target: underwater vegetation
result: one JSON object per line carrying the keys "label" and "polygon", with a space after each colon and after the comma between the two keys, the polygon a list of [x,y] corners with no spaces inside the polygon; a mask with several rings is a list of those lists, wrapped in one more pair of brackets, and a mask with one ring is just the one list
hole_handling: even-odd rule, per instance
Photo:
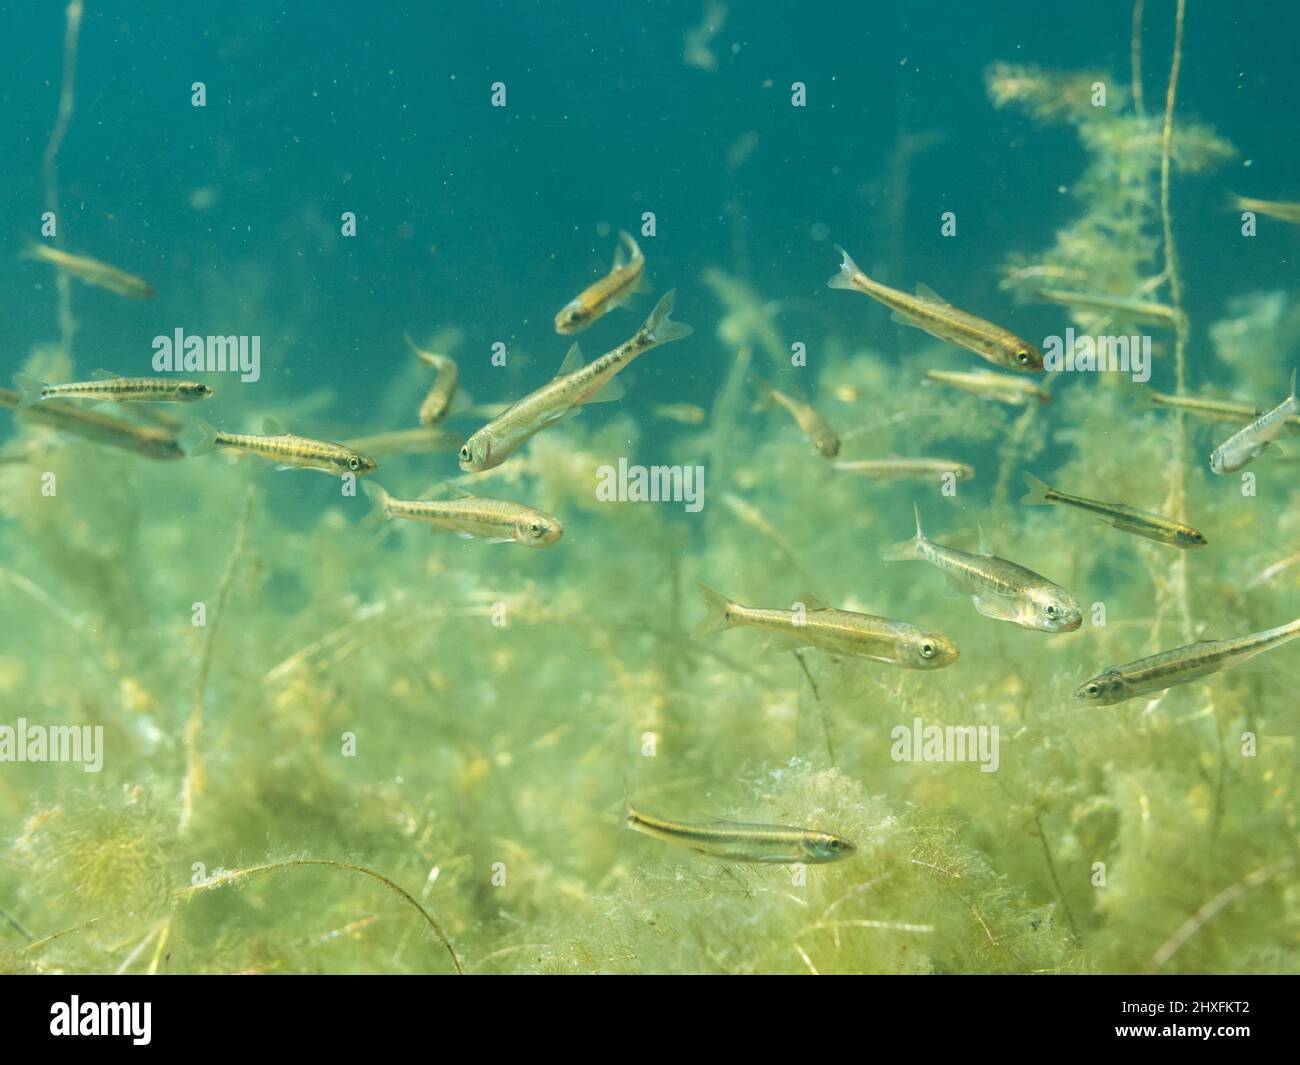
{"label": "underwater vegetation", "polygon": [[[1300,973],[1300,766],[1296,690],[1300,604],[1300,502],[1291,407],[1281,408],[1300,331],[1291,286],[1239,299],[1214,321],[1184,301],[1174,230],[1182,182],[1209,182],[1237,149],[1177,106],[1177,53],[1166,99],[1144,101],[1110,71],[1061,71],[997,62],[986,73],[988,105],[1025,120],[1024,136],[1072,135],[1071,217],[1033,247],[963,251],[989,278],[990,306],[955,308],[903,276],[873,281],[824,243],[816,336],[721,253],[681,277],[656,270],[654,240],[610,235],[618,257],[549,307],[502,305],[503,315],[555,317],[555,345],[498,379],[479,366],[456,322],[408,339],[373,369],[391,378],[380,403],[358,411],[325,380],[228,398],[230,374],[196,373],[206,392],[167,396],[143,378],[100,376],[56,255],[59,337],[13,359],[0,399],[0,728],[0,970],[18,973]],[[1166,393],[1128,373],[1060,372],[1011,329],[1022,303],[1039,302],[1080,334],[1155,334]],[[1167,651],[1273,631],[1267,651],[1226,672],[1188,671],[1113,703],[1085,694],[1091,679]],[[698,497],[649,503],[597,487],[622,460],[702,470]],[[1250,482],[1212,470],[1209,454],[1249,424],[1270,407],[1269,448],[1246,448]],[[727,7],[711,0],[683,46],[688,66],[714,71]],[[15,757],[29,736],[80,738],[83,725],[101,731],[78,765]],[[132,298],[149,287],[100,249],[74,277]],[[706,351],[720,369],[715,390],[672,391],[688,351]],[[73,110],[68,88],[46,176],[57,206],[57,149]],[[658,404],[618,382],[660,374]],[[792,343],[801,337],[816,356],[792,369]],[[825,290],[842,260],[844,285],[873,297]],[[596,358],[562,353],[577,331]],[[623,314],[645,275],[656,291]],[[918,325],[898,330],[877,300]]]}

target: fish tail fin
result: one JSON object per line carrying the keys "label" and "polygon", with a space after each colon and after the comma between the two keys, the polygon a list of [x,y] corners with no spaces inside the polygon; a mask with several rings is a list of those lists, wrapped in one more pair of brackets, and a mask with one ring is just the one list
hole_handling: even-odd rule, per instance
{"label": "fish tail fin", "polygon": [[362,484],[362,490],[372,502],[373,506],[371,518],[375,524],[382,524],[391,518],[388,507],[390,495],[383,487],[373,481],[365,480]]}
{"label": "fish tail fin", "polygon": [[853,279],[862,272],[844,249],[836,244],[835,248],[842,256],[842,261],[839,272],[828,279],[827,285],[831,288],[842,289],[850,289],[854,288]]}
{"label": "fish tail fin", "polygon": [[207,422],[201,419],[196,419],[186,427],[182,435],[181,446],[187,457],[193,457],[213,451],[218,445],[219,430]]}
{"label": "fish tail fin", "polygon": [[1296,368],[1293,368],[1290,383],[1288,402],[1293,411],[1298,409],[1296,390],[1297,376]]}
{"label": "fish tail fin", "polygon": [[737,624],[728,616],[733,603],[725,596],[701,582],[696,583],[707,609],[706,615],[695,629],[693,635],[697,637],[723,631]]}
{"label": "fish tail fin", "polygon": [[41,401],[44,397],[44,391],[48,387],[47,383],[25,373],[15,373],[14,381],[18,388],[20,395],[18,405],[19,409],[30,407]]}
{"label": "fish tail fin", "polygon": [[914,503],[914,510],[916,525],[916,531],[913,539],[894,544],[886,549],[882,556],[884,561],[907,561],[919,559],[918,548],[926,539],[922,528],[918,505]]}
{"label": "fish tail fin", "polygon": [[640,329],[638,333],[648,341],[651,347],[663,345],[693,334],[693,328],[685,323],[672,321],[669,317],[675,303],[676,289],[671,289],[663,296]]}
{"label": "fish tail fin", "polygon": [[1025,470],[1024,477],[1029,490],[1021,499],[1022,505],[1047,505],[1051,502],[1049,496],[1051,489],[1046,483],[1029,472]]}
{"label": "fish tail fin", "polygon": [[624,773],[623,778],[623,800],[620,824],[620,831],[632,830],[633,822],[636,812],[630,801],[630,788],[628,778]]}

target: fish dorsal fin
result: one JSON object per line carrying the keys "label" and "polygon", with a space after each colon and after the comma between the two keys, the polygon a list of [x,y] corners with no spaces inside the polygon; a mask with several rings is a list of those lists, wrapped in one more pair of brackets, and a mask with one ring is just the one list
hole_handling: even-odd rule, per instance
{"label": "fish dorsal fin", "polygon": [[619,230],[619,244],[615,251],[613,262],[614,270],[629,265],[640,256],[640,250],[633,237],[625,231]]}
{"label": "fish dorsal fin", "polygon": [[982,525],[977,523],[977,528],[979,540],[978,547],[978,552],[981,556],[992,557],[993,553],[988,544]]}
{"label": "fish dorsal fin", "polygon": [[916,296],[926,302],[947,306],[949,304],[939,294],[923,282],[918,281],[915,286],[915,292]]}
{"label": "fish dorsal fin", "polygon": [[555,379],[561,378],[575,373],[584,366],[584,361],[579,344],[575,341],[569,349],[556,374]]}
{"label": "fish dorsal fin", "polygon": [[451,482],[447,482],[442,486],[453,498],[460,499],[466,499],[473,498],[472,494]]}
{"label": "fish dorsal fin", "polygon": [[803,604],[808,612],[830,609],[829,605],[813,592],[805,591],[798,595],[797,601]]}
{"label": "fish dorsal fin", "polygon": [[272,436],[278,436],[289,435],[287,431],[281,423],[276,419],[269,417],[265,417],[262,423],[262,430],[265,435]]}
{"label": "fish dorsal fin", "polygon": [[108,380],[119,379],[121,375],[105,369],[97,369],[91,372],[91,378],[98,380]]}

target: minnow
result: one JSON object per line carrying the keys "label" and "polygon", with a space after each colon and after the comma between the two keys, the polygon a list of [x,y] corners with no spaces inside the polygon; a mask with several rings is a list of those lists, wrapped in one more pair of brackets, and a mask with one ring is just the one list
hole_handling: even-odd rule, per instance
{"label": "minnow", "polygon": [[1177,313],[1173,307],[1156,302],[1109,295],[1046,289],[1038,289],[1031,294],[1034,299],[1071,307],[1114,312],[1127,319],[1175,328],[1178,323]]}
{"label": "minnow", "polygon": [[748,863],[779,864],[799,863],[820,864],[847,859],[857,850],[854,842],[836,834],[812,829],[773,825],[720,822],[702,823],[680,822],[654,817],[637,810],[625,799],[623,819],[625,827],[656,839],[720,859]]}
{"label": "minnow", "polygon": [[1295,224],[1300,224],[1300,203],[1295,202],[1269,201],[1237,196],[1232,196],[1231,200],[1232,206],[1239,211],[1250,211],[1267,215],[1276,219]]}
{"label": "minnow", "polygon": [[194,457],[219,448],[228,448],[251,453],[276,461],[278,469],[312,469],[338,476],[350,474],[360,477],[374,472],[378,467],[373,459],[341,444],[289,434],[271,418],[263,422],[263,435],[226,433],[201,420],[194,421],[188,431],[190,444],[186,449],[187,456]]}
{"label": "minnow", "polygon": [[0,404],[12,408],[23,421],[34,422],[97,443],[132,452],[156,460],[177,460],[186,457],[173,432],[164,427],[142,425],[64,401],[55,401],[20,409],[20,394],[0,387]]}
{"label": "minnow", "polygon": [[636,358],[654,348],[691,335],[692,327],[669,319],[676,297],[675,288],[664,295],[649,317],[629,340],[585,365],[576,342],[569,350],[555,377],[549,382],[515,403],[471,436],[459,450],[459,465],[464,472],[478,472],[499,466],[520,446],[538,432],[565,417],[577,413],[584,404],[617,400],[624,395],[624,388],[614,377]]}
{"label": "minnow", "polygon": [[861,271],[843,248],[835,246],[843,258],[840,271],[827,281],[830,288],[854,290],[867,295],[890,307],[894,321],[914,326],[937,338],[969,350],[997,365],[1023,372],[1041,371],[1044,367],[1043,355],[1039,349],[1004,328],[951,306],[925,285],[917,283],[917,295],[910,295],[872,280]]}
{"label": "minnow", "polygon": [[832,464],[836,470],[884,480],[899,480],[904,479],[933,480],[951,474],[958,480],[972,480],[975,476],[975,469],[968,464],[946,459],[916,458],[885,458],[887,459],[838,461]]}
{"label": "minnow", "polygon": [[619,231],[620,245],[616,250],[613,266],[609,274],[594,283],[562,308],[555,317],[555,329],[558,334],[570,335],[582,332],[596,320],[626,301],[641,283],[645,265],[645,260],[635,240],[627,232]]}
{"label": "minnow", "polygon": [[[1151,393],[1151,399],[1154,404],[1183,410],[1188,413],[1211,420],[1225,422],[1240,422],[1255,417],[1258,413],[1258,409],[1250,404],[1227,400],[1220,400],[1155,393]],[[1295,414],[1285,419],[1286,430],[1293,434],[1300,433],[1300,414]]]}
{"label": "minnow", "polygon": [[960,372],[936,370],[926,370],[925,377],[930,380],[950,385],[975,396],[1000,402],[1006,405],[1024,407],[1034,402],[1045,404],[1051,401],[1050,392],[1029,379],[988,372]]}
{"label": "minnow", "polygon": [[1293,369],[1288,397],[1278,406],[1254,419],[1250,424],[1236,433],[1212,452],[1210,458],[1210,465],[1213,472],[1221,476],[1238,471],[1270,447],[1276,449],[1277,445],[1272,443],[1285,429],[1288,420],[1300,411],[1296,393],[1296,373]]}
{"label": "minnow", "polygon": [[130,298],[150,299],[155,296],[155,290],[142,279],[110,265],[88,257],[73,255],[45,245],[33,244],[23,253],[25,257],[49,263],[84,282]]}
{"label": "minnow", "polygon": [[755,627],[773,634],[773,643],[788,649],[810,645],[836,653],[918,670],[937,669],[951,664],[960,656],[957,647],[944,635],[925,631],[911,624],[862,613],[831,608],[807,595],[792,609],[751,608],[742,605],[699,582],[698,587],[709,613],[697,629],[697,636],[743,626]]}
{"label": "minnow", "polygon": [[457,437],[442,429],[421,426],[416,428],[397,430],[348,439],[342,442],[345,447],[360,453],[370,455],[401,454],[428,454],[455,446]]}
{"label": "minnow", "polygon": [[188,403],[210,398],[216,391],[203,383],[162,378],[137,378],[123,377],[104,370],[99,370],[92,373],[94,380],[56,384],[50,384],[23,373],[15,374],[14,379],[21,393],[19,405],[26,408],[48,399],[87,399],[120,403]]}
{"label": "minnow", "polygon": [[1047,505],[1058,503],[1091,513],[1114,528],[1158,542],[1184,549],[1206,545],[1207,541],[1203,534],[1183,523],[1120,503],[1103,502],[1068,494],[1054,489],[1032,474],[1025,472],[1024,476],[1029,490],[1020,502],[1025,505]]}
{"label": "minnow", "polygon": [[444,486],[454,498],[446,501],[408,500],[396,499],[374,482],[365,482],[363,489],[375,502],[377,513],[385,520],[397,518],[425,522],[440,530],[450,532],[466,539],[482,539],[492,543],[514,542],[530,548],[547,547],[557,542],[564,532],[558,519],[532,507],[511,501],[476,497],[452,484]]}
{"label": "minnow", "polygon": [[977,611],[987,617],[1010,622],[1024,628],[1049,632],[1070,632],[1079,628],[1082,620],[1080,608],[1068,591],[1029,569],[992,555],[985,544],[981,533],[980,554],[972,554],[934,543],[926,538],[922,530],[919,508],[914,505],[916,524],[915,539],[892,546],[883,554],[885,561],[925,561],[941,570],[953,585],[964,594],[969,594]]}
{"label": "minnow", "polygon": [[777,389],[756,374],[750,374],[751,382],[767,401],[780,406],[793,418],[818,453],[827,458],[834,458],[839,452],[841,444],[840,437],[805,397],[793,397]]}
{"label": "minnow", "polygon": [[1082,684],[1074,693],[1076,701],[1096,705],[1112,705],[1136,697],[1157,692],[1229,669],[1257,655],[1279,646],[1300,635],[1300,618],[1287,624],[1240,637],[1214,641],[1201,641],[1109,669]]}
{"label": "minnow", "polygon": [[458,385],[459,373],[457,363],[449,356],[421,350],[407,334],[405,341],[418,359],[437,370],[437,375],[419,409],[418,416],[420,425],[429,428],[436,426],[450,413]]}
{"label": "minnow", "polygon": [[693,404],[679,403],[681,404],[659,404],[652,409],[655,416],[688,425],[700,425],[704,423],[707,417],[707,413],[703,408]]}

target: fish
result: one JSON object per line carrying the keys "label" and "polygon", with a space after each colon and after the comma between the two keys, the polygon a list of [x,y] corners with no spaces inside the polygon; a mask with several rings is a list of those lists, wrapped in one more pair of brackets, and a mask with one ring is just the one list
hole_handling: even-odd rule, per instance
{"label": "fish", "polygon": [[812,646],[836,653],[918,670],[938,669],[952,664],[960,656],[957,647],[943,634],[927,632],[911,624],[862,613],[827,607],[810,594],[801,597],[803,610],[752,608],[739,604],[700,582],[698,586],[708,611],[696,634],[701,635],[743,626],[755,627],[772,634],[774,644],[789,649]]}
{"label": "fish", "polygon": [[1035,299],[1076,308],[1114,312],[1126,319],[1175,328],[1178,324],[1177,313],[1173,307],[1156,302],[1109,295],[1046,289],[1037,289],[1032,294]]}
{"label": "fish", "polygon": [[0,388],[0,404],[15,410],[21,420],[35,423],[100,444],[135,453],[154,460],[178,460],[185,457],[185,452],[170,429],[152,425],[142,425],[64,400],[55,400],[22,409],[20,393]]}
{"label": "fish", "polygon": [[1300,635],[1300,617],[1287,624],[1239,637],[1221,640],[1201,641],[1108,669],[1080,685],[1073,695],[1077,702],[1094,705],[1113,705],[1142,695],[1151,694],[1232,668],[1257,655],[1282,645]]}
{"label": "fish", "polygon": [[459,373],[457,363],[449,356],[425,351],[416,346],[408,334],[405,339],[415,356],[438,371],[433,384],[420,406],[418,416],[420,425],[429,428],[436,426],[450,413],[458,385]]}
{"label": "fish", "polygon": [[1287,420],[1300,412],[1296,394],[1296,373],[1293,369],[1288,397],[1278,406],[1254,419],[1250,424],[1236,433],[1212,452],[1210,458],[1210,467],[1215,474],[1226,475],[1238,471],[1265,451],[1271,449],[1280,450],[1273,441],[1285,430]]}
{"label": "fish", "polygon": [[917,295],[910,295],[872,280],[861,271],[843,248],[835,246],[843,258],[840,271],[828,280],[828,287],[858,291],[884,304],[892,310],[894,320],[917,327],[937,338],[964,348],[999,366],[1022,372],[1036,372],[1044,369],[1043,355],[1038,348],[1005,329],[952,306],[923,284],[917,284]]}
{"label": "fish", "polygon": [[1040,404],[1050,403],[1050,392],[1029,379],[981,371],[972,373],[936,370],[926,370],[925,377],[930,380],[950,385],[971,394],[1012,406],[1026,407],[1035,401]]}
{"label": "fish", "polygon": [[130,298],[150,299],[155,297],[155,290],[142,279],[110,265],[88,257],[70,254],[48,246],[34,243],[23,253],[25,257],[48,263],[84,282]]}
{"label": "fish", "polygon": [[[1171,407],[1209,420],[1236,423],[1253,418],[1258,414],[1257,408],[1249,404],[1235,401],[1200,398],[1156,393],[1151,393],[1151,401],[1157,405]],[[1300,433],[1300,414],[1294,414],[1285,419],[1285,429],[1292,434]]]}
{"label": "fish", "polygon": [[836,470],[886,480],[916,479],[925,481],[939,479],[948,474],[953,474],[957,480],[972,480],[975,476],[975,469],[968,464],[946,459],[918,458],[885,458],[887,459],[838,461],[832,464]]}
{"label": "fish", "polygon": [[429,454],[455,445],[459,438],[440,428],[421,427],[389,431],[349,439],[343,442],[344,446],[354,451],[369,455],[402,454]]}
{"label": "fish", "polygon": [[834,458],[838,455],[841,444],[840,437],[805,397],[795,398],[775,388],[756,374],[751,374],[751,380],[755,387],[769,402],[779,405],[788,412],[808,438],[817,452],[827,458]]}
{"label": "fish", "polygon": [[131,402],[148,403],[188,403],[206,399],[215,394],[215,390],[206,384],[192,381],[180,381],[168,378],[123,377],[105,370],[98,370],[91,373],[94,380],[59,384],[50,384],[23,373],[15,374],[14,379],[21,393],[19,406],[26,408],[47,399],[85,399],[123,403]]}
{"label": "fish", "polygon": [[1102,502],[1057,491],[1032,474],[1024,472],[1029,491],[1020,501],[1025,505],[1047,505],[1059,503],[1091,513],[1114,528],[1158,542],[1185,549],[1202,546],[1208,542],[1202,533],[1183,523],[1120,503]]}
{"label": "fish", "polygon": [[555,317],[555,331],[563,336],[582,332],[602,316],[627,301],[641,283],[645,265],[645,260],[635,240],[626,231],[619,231],[620,245],[616,251],[611,271],[607,275],[591,285],[561,309]]}
{"label": "fish", "polygon": [[964,595],[969,595],[977,611],[986,617],[1006,621],[1031,630],[1059,633],[1077,630],[1082,622],[1081,609],[1068,591],[1029,569],[992,555],[985,544],[981,533],[980,554],[971,554],[931,542],[923,533],[918,507],[914,505],[916,528],[915,538],[888,548],[882,557],[887,561],[925,561],[944,572],[951,585]]}
{"label": "fish", "polygon": [[1295,202],[1269,201],[1237,196],[1233,196],[1230,201],[1235,210],[1261,213],[1273,218],[1294,224],[1300,224],[1300,203]]}
{"label": "fish", "polygon": [[266,419],[263,424],[263,435],[226,433],[201,420],[197,420],[187,429],[186,454],[193,457],[221,448],[250,452],[275,461],[279,470],[299,468],[315,470],[338,476],[353,475],[360,477],[373,473],[379,466],[373,459],[342,444],[288,434],[274,419]]}
{"label": "fish", "polygon": [[674,421],[688,425],[701,425],[706,421],[707,413],[703,408],[693,404],[682,403],[678,404],[660,404],[653,407],[653,412],[656,417]]}
{"label": "fish", "polygon": [[629,340],[585,365],[577,343],[570,348],[554,379],[513,404],[467,439],[459,451],[459,467],[466,472],[479,472],[499,466],[520,446],[538,432],[579,411],[584,404],[617,400],[624,395],[624,388],[614,377],[636,358],[654,348],[689,336],[693,331],[690,326],[669,319],[677,295],[675,288],[666,293],[644,323]]}
{"label": "fish", "polygon": [[454,533],[464,539],[482,539],[492,543],[517,543],[530,548],[547,547],[559,541],[564,531],[558,519],[535,508],[515,502],[477,497],[450,483],[443,486],[455,498],[447,501],[407,500],[395,498],[375,482],[365,482],[362,488],[375,503],[377,514],[385,521],[393,518],[426,522],[440,530]]}
{"label": "fish", "polygon": [[656,839],[689,849],[715,858],[746,863],[783,864],[798,863],[821,864],[848,859],[857,849],[853,842],[839,835],[814,829],[773,825],[722,822],[694,823],[672,821],[645,814],[625,801],[623,819],[625,827]]}

